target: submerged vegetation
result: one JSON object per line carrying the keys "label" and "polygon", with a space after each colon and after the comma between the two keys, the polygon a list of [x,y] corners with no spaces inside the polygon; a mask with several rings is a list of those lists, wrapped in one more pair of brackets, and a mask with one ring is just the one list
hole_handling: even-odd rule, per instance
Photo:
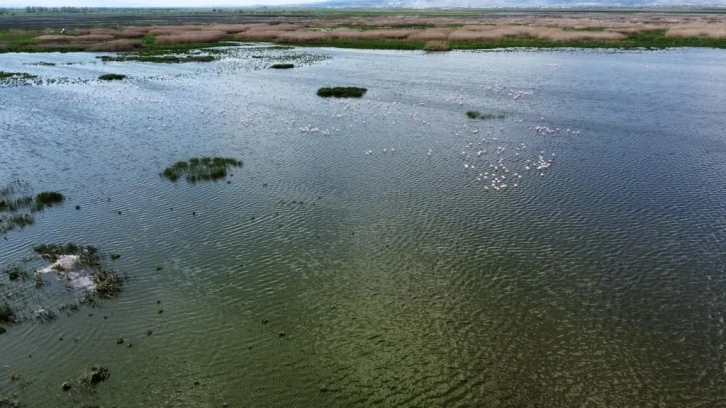
{"label": "submerged vegetation", "polygon": [[207,181],[212,181],[227,177],[227,172],[230,167],[242,167],[242,161],[233,158],[215,157],[202,157],[198,158],[193,158],[187,161],[179,161],[168,167],[160,174],[171,181],[175,181],[184,176],[188,182]]}
{"label": "submerged vegetation", "polygon": [[467,111],[466,114],[468,118],[475,119],[487,120],[490,119],[502,119],[506,116],[503,114],[497,114],[499,115],[491,114],[484,114],[478,111]]}
{"label": "submerged vegetation", "polygon": [[[108,267],[106,261],[106,255],[101,253],[96,247],[88,245],[80,245],[73,243],[64,244],[46,244],[35,246],[32,250],[46,263],[44,268],[36,266],[32,280],[29,271],[15,264],[7,265],[2,271],[2,275],[7,275],[7,281],[12,282],[22,280],[28,283],[18,282],[11,295],[0,301],[0,323],[19,323],[29,316],[40,322],[50,322],[56,320],[58,313],[64,311],[69,312],[79,310],[82,304],[95,305],[98,299],[108,299],[116,297],[121,293],[124,283],[124,279]],[[17,318],[14,308],[8,301],[17,301],[29,295],[29,291],[41,291],[45,284],[43,276],[54,276],[56,281],[63,282],[64,286],[78,297],[72,303],[63,305],[54,310],[46,306],[24,313],[23,317]],[[35,258],[23,258],[23,262],[32,262]],[[0,282],[0,288],[8,284]],[[31,296],[38,296],[37,292],[33,292]]]}
{"label": "submerged vegetation", "polygon": [[53,191],[46,191],[37,194],[35,200],[36,207],[40,208],[51,207],[55,205],[63,202],[65,198],[61,193]]}
{"label": "submerged vegetation", "polygon": [[20,181],[15,181],[0,190],[0,234],[16,229],[21,229],[34,223],[33,213],[39,212],[64,202],[65,198],[61,193],[53,191],[44,191],[34,196],[27,194],[29,188],[28,184]]}
{"label": "submerged vegetation", "polygon": [[116,274],[110,271],[105,267],[102,256],[96,247],[90,246],[80,246],[74,243],[68,243],[63,245],[53,244],[47,244],[36,246],[33,250],[44,259],[54,265],[53,267],[61,274],[67,272],[64,266],[58,262],[61,256],[72,256],[77,257],[72,267],[76,270],[89,270],[94,284],[93,291],[99,298],[106,299],[117,296],[120,292],[123,285],[123,280]]}
{"label": "submerged vegetation", "polygon": [[337,98],[354,97],[358,98],[363,96],[367,92],[367,88],[351,87],[324,87],[317,90],[317,95],[323,97],[335,97]]}
{"label": "submerged vegetation", "polygon": [[15,320],[15,314],[6,300],[2,300],[0,303],[0,323],[13,323]]}
{"label": "submerged vegetation", "polygon": [[36,75],[28,74],[30,73],[14,72],[10,72],[0,71],[0,80],[15,79],[32,79],[37,77]]}
{"label": "submerged vegetation", "polygon": [[278,64],[274,64],[269,68],[276,69],[290,69],[295,67],[294,64],[288,63],[282,63]]}
{"label": "submerged vegetation", "polygon": [[80,375],[79,379],[79,383],[84,386],[89,387],[93,387],[102,382],[106,380],[110,377],[110,373],[107,367],[100,366],[93,366],[90,370],[86,371]]}
{"label": "submerged vegetation", "polygon": [[178,63],[201,62],[211,62],[217,60],[217,57],[210,55],[181,55],[183,56],[175,55],[130,55],[122,54],[124,55],[112,56],[103,56],[99,58],[105,62],[126,62],[130,61],[156,63]]}
{"label": "submerged vegetation", "polygon": [[32,81],[38,78],[37,76],[32,74],[20,72],[10,72],[0,71],[0,85],[8,85],[12,86],[19,85],[24,85],[32,83]]}
{"label": "submerged vegetation", "polygon": [[111,81],[114,80],[122,80],[126,78],[126,75],[118,74],[105,74],[98,77],[99,80]]}
{"label": "submerged vegetation", "polygon": [[15,281],[19,279],[24,279],[22,280],[28,279],[29,275],[27,271],[17,265],[10,265],[3,270],[3,273],[7,275],[10,281]]}

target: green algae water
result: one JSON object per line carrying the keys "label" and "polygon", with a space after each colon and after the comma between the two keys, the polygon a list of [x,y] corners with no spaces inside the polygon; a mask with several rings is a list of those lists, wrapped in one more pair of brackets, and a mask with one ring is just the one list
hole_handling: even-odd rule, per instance
{"label": "green algae water", "polygon": [[[35,215],[35,223],[0,238],[0,268],[16,263],[31,271],[49,266],[32,255],[34,245],[73,242],[121,256],[108,264],[125,279],[122,294],[72,311],[62,307],[80,297],[78,290],[46,274],[43,288],[0,275],[0,292],[22,321],[0,336],[0,397],[31,407],[341,407],[469,407],[576,406],[599,407],[726,406],[726,279],[724,198],[726,194],[726,52],[702,49],[654,51],[525,51],[425,53],[316,49],[269,51],[241,47],[216,62],[166,65],[135,62],[102,62],[89,54],[1,54],[0,70],[38,75],[30,85],[0,89],[0,185],[26,180],[34,191],[60,191],[67,202]],[[217,182],[171,182],[159,174],[175,162],[203,156],[231,157],[245,162]],[[367,87],[361,99],[318,98],[319,87]],[[93,366],[107,367],[110,377],[89,390],[77,380]],[[297,62],[294,70],[267,70],[280,53]],[[504,116],[496,120],[469,120],[467,110]],[[57,319],[44,323],[33,317],[38,309],[54,310]],[[123,81],[96,81],[106,72],[128,76]]]}

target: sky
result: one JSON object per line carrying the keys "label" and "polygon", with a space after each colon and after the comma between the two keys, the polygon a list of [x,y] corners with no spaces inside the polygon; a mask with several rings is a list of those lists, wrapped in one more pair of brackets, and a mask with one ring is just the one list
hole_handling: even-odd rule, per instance
{"label": "sky", "polygon": [[55,7],[69,6],[82,7],[237,7],[246,7],[260,5],[275,5],[298,4],[312,3],[322,0],[172,0],[114,0],[110,1],[106,0],[0,0],[0,7],[19,7],[32,6]]}
{"label": "sky", "polygon": [[[309,4],[326,0],[0,0],[0,7],[17,7],[34,6],[57,7],[67,6],[84,7],[203,7],[207,8],[216,7],[246,7],[268,5],[278,5]],[[571,4],[575,3],[595,5],[632,4],[650,4],[671,5],[704,4],[726,6],[726,0],[449,0],[441,2],[434,0],[418,0],[419,6],[440,5],[454,5],[484,7],[490,6],[501,6],[505,4],[521,5],[526,4]],[[416,2],[416,0],[392,0],[393,4],[407,4]]]}

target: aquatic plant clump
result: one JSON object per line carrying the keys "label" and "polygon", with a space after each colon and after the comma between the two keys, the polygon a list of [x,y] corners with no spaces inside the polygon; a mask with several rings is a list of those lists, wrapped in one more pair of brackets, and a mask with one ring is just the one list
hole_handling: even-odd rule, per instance
{"label": "aquatic plant clump", "polygon": [[51,207],[56,204],[62,203],[66,199],[61,193],[53,191],[46,191],[40,193],[36,195],[35,202],[37,207]]}
{"label": "aquatic plant clump", "polygon": [[25,194],[29,188],[27,184],[20,181],[15,181],[0,190],[0,234],[16,229],[21,229],[34,223],[32,213],[42,211],[49,207],[62,203],[65,199],[62,193],[51,191],[42,192],[34,197],[30,195]]}
{"label": "aquatic plant clump", "polygon": [[200,62],[211,62],[217,60],[217,57],[209,55],[194,56],[190,55],[186,56],[166,55],[122,55],[120,56],[103,56],[99,58],[104,62],[126,62],[131,61],[155,63],[169,63],[173,64],[177,63]]}
{"label": "aquatic plant clump", "polygon": [[318,90],[317,95],[323,97],[335,97],[337,98],[354,97],[358,98],[363,96],[367,92],[367,88],[351,87],[323,87]]}
{"label": "aquatic plant clump", "polygon": [[279,64],[274,64],[269,67],[272,69],[291,69],[295,67],[294,64],[286,63],[283,63]]}
{"label": "aquatic plant clump", "polygon": [[0,304],[0,323],[11,323],[15,321],[15,314],[6,300],[3,300]]}
{"label": "aquatic plant clump", "polygon": [[109,81],[116,80],[122,80],[126,78],[126,75],[118,74],[105,74],[98,77],[99,80]]}
{"label": "aquatic plant clump", "polygon": [[26,280],[29,276],[28,272],[22,268],[16,265],[12,265],[5,268],[3,272],[7,275],[10,281],[15,281],[19,279]]}
{"label": "aquatic plant clump", "polygon": [[38,273],[55,273],[60,277],[67,279],[73,287],[92,293],[103,299],[113,298],[121,292],[123,281],[118,275],[106,269],[104,265],[103,258],[96,247],[90,246],[80,246],[72,243],[62,245],[50,244],[35,246],[34,251],[51,264],[49,267],[39,270]]}
{"label": "aquatic plant clump", "polygon": [[37,76],[32,74],[20,72],[10,72],[0,71],[0,84],[5,85],[20,85],[29,83],[28,81],[32,80],[37,79]]}
{"label": "aquatic plant clump", "polygon": [[188,182],[207,181],[212,181],[227,177],[227,172],[230,167],[242,167],[242,161],[233,158],[215,157],[202,157],[198,158],[193,158],[187,161],[179,161],[168,167],[160,174],[171,181],[175,181],[184,176]]}
{"label": "aquatic plant clump", "polygon": [[467,111],[466,114],[468,118],[475,119],[485,120],[494,119],[502,119],[506,116],[502,114],[497,115],[493,114],[482,114],[481,112],[477,111]]}
{"label": "aquatic plant clump", "polygon": [[100,366],[93,366],[90,370],[85,372],[80,376],[79,381],[80,384],[88,387],[92,387],[97,385],[97,384],[106,380],[110,377],[110,373],[107,367]]}

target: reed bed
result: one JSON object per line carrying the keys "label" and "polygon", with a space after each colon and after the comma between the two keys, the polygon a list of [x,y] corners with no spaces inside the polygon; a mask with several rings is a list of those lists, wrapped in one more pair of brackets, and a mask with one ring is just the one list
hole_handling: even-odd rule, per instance
{"label": "reed bed", "polygon": [[197,32],[187,32],[170,35],[161,35],[155,38],[155,44],[187,44],[206,43],[217,42],[223,39],[227,36],[227,33],[223,31],[201,31]]}
{"label": "reed bed", "polygon": [[424,46],[424,50],[431,52],[435,52],[450,51],[451,49],[447,42],[445,41],[435,40],[431,40],[433,41],[427,41],[425,45]]}
{"label": "reed bed", "polygon": [[118,39],[120,40],[115,40],[92,45],[88,49],[89,51],[104,52],[126,52],[135,50],[140,49],[143,45],[142,40]]}
{"label": "reed bed", "polygon": [[705,24],[703,25],[693,25],[677,26],[669,28],[665,33],[665,37],[696,38],[701,38],[726,39],[726,25],[718,24]]}
{"label": "reed bed", "polygon": [[276,40],[283,43],[305,42],[314,41],[326,41],[335,38],[330,33],[324,32],[308,31],[303,32],[285,32],[281,33],[276,36]]}

